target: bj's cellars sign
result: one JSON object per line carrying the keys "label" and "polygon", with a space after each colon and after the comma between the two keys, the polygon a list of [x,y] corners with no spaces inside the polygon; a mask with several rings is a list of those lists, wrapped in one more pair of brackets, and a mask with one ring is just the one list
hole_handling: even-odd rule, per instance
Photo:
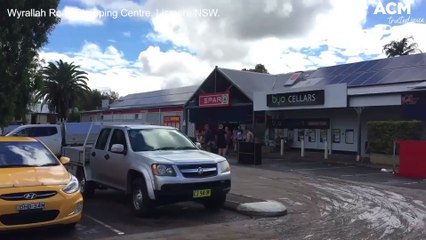
{"label": "bj's cellars sign", "polygon": [[316,90],[314,91],[309,91],[293,93],[267,94],[267,107],[279,107],[292,106],[315,105],[324,105],[324,90]]}

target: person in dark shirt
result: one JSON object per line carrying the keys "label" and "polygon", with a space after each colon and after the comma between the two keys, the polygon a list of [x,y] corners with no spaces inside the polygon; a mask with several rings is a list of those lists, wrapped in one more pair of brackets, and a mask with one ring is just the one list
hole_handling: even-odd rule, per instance
{"label": "person in dark shirt", "polygon": [[208,124],[205,124],[205,131],[204,140],[205,148],[208,152],[209,150],[211,153],[215,146],[215,138],[213,133],[210,128]]}
{"label": "person in dark shirt", "polygon": [[233,144],[233,138],[232,133],[227,125],[225,128],[225,137],[226,145],[225,154],[223,155],[227,156],[228,155],[231,150],[232,152]]}
{"label": "person in dark shirt", "polygon": [[226,150],[226,144],[225,131],[222,124],[219,124],[216,136],[216,141],[218,149],[218,154],[222,156],[225,156]]}

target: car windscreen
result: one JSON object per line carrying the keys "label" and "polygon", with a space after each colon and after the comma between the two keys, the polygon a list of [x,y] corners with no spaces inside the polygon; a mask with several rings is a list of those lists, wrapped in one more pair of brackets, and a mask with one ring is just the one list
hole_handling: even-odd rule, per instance
{"label": "car windscreen", "polygon": [[169,150],[185,150],[196,149],[196,147],[192,141],[180,132],[174,129],[160,128],[154,128],[150,129],[134,129],[128,130],[129,139],[133,152],[146,151]]}
{"label": "car windscreen", "polygon": [[55,156],[43,145],[39,142],[0,142],[0,168],[17,167],[33,167],[54,166],[59,165],[59,163]]}

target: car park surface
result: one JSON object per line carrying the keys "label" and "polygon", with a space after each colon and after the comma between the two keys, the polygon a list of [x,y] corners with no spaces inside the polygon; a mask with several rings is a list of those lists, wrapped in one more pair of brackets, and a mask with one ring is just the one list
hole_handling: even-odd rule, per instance
{"label": "car park surface", "polygon": [[[139,218],[132,216],[128,204],[130,200],[117,191],[109,190],[99,190],[94,198],[86,200],[83,218],[74,231],[67,234],[59,230],[22,232],[0,237],[3,240],[12,240],[26,239],[31,235],[38,236],[42,239],[132,239],[275,239],[380,239],[424,239],[425,234],[426,198],[426,181],[401,178],[396,178],[392,174],[375,169],[353,166],[335,165],[321,162],[303,161],[264,160],[262,165],[256,166],[238,164],[231,158],[233,173],[233,188],[230,195],[241,196],[250,196],[257,199],[274,200],[281,202],[288,208],[287,216],[267,218],[246,216],[226,209],[215,212],[207,210],[200,204],[187,202],[163,206],[157,209],[156,214],[149,218]],[[377,214],[371,214],[373,209]],[[386,221],[392,218],[396,221]]]}

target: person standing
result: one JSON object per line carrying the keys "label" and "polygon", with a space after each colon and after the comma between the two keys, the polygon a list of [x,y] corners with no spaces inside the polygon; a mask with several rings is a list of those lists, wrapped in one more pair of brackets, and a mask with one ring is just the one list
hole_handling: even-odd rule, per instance
{"label": "person standing", "polygon": [[218,149],[218,154],[222,156],[225,156],[226,148],[227,145],[226,144],[225,132],[223,124],[219,124],[216,136],[216,142]]}
{"label": "person standing", "polygon": [[228,126],[226,126],[225,129],[225,136],[226,146],[224,155],[227,156],[233,147],[233,135],[231,131],[230,131]]}
{"label": "person standing", "polygon": [[254,142],[254,135],[248,127],[246,127],[245,141],[248,142]]}
{"label": "person standing", "polygon": [[215,146],[215,138],[213,133],[210,128],[208,124],[205,124],[204,128],[205,130],[204,137],[204,141],[205,149],[208,151],[212,152],[212,151]]}

